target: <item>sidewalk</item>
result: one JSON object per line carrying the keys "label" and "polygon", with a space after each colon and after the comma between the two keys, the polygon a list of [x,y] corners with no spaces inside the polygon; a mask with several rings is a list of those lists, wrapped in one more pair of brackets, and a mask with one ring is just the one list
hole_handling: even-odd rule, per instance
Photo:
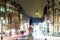
{"label": "sidewalk", "polygon": [[[3,40],[11,40],[22,39],[22,35],[20,33],[19,35],[11,36],[9,36],[3,37]],[[26,35],[23,36],[26,37]],[[0,39],[1,40],[1,36]]]}
{"label": "sidewalk", "polygon": [[55,34],[51,36],[60,37],[60,34]]}

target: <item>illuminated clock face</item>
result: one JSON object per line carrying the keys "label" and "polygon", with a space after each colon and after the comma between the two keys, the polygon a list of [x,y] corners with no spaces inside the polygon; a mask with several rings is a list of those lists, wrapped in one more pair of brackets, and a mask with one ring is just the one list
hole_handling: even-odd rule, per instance
{"label": "illuminated clock face", "polygon": [[38,10],[36,10],[35,17],[36,18],[40,18],[40,14],[39,14]]}
{"label": "illuminated clock face", "polygon": [[36,18],[40,18],[40,17],[39,13],[36,13],[35,16]]}

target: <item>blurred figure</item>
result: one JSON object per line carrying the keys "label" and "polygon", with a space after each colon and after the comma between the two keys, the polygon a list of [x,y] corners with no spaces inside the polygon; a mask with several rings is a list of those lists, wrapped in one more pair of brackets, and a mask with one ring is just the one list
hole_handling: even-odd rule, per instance
{"label": "blurred figure", "polygon": [[15,29],[11,29],[11,33],[13,37],[14,36],[17,35],[15,33]]}
{"label": "blurred figure", "polygon": [[47,40],[46,37],[45,40]]}
{"label": "blurred figure", "polygon": [[10,30],[6,30],[5,35],[7,36],[11,36],[9,34]]}
{"label": "blurred figure", "polygon": [[10,30],[9,34],[11,37],[12,33],[11,30]]}
{"label": "blurred figure", "polygon": [[17,30],[19,29],[15,30],[15,34],[18,35],[19,34],[19,30]]}

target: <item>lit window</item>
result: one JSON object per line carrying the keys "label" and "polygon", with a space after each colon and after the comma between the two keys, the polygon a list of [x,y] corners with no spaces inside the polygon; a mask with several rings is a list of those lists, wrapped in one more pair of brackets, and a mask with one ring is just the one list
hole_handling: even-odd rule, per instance
{"label": "lit window", "polygon": [[8,7],[12,7],[12,5],[7,3],[6,6]]}
{"label": "lit window", "polygon": [[3,20],[3,24],[5,24],[5,20]]}
{"label": "lit window", "polygon": [[12,9],[9,11],[12,12]]}
{"label": "lit window", "polygon": [[59,23],[60,21],[60,16],[59,18]]}
{"label": "lit window", "polygon": [[6,10],[9,11],[9,9]]}
{"label": "lit window", "polygon": [[59,15],[60,13],[60,8],[58,11]]}
{"label": "lit window", "polygon": [[11,7],[12,7],[11,3],[10,6]]}
{"label": "lit window", "polygon": [[6,6],[7,6],[11,5],[7,3]]}
{"label": "lit window", "polygon": [[22,14],[20,14],[20,19],[22,19]]}
{"label": "lit window", "polygon": [[12,9],[8,9],[6,10],[12,12]]}
{"label": "lit window", "polygon": [[13,14],[15,12],[13,9]]}
{"label": "lit window", "polygon": [[59,0],[59,4],[60,6],[60,2]]}
{"label": "lit window", "polygon": [[4,7],[0,7],[0,12],[5,12],[5,8]]}

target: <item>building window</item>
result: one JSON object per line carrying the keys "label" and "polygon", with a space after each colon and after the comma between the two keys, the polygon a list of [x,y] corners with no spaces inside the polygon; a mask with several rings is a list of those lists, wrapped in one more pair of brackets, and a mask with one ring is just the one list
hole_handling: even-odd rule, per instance
{"label": "building window", "polygon": [[10,4],[6,3],[8,4],[5,5],[9,7]]}
{"label": "building window", "polygon": [[0,12],[5,12],[6,11],[4,7],[0,7]]}
{"label": "building window", "polygon": [[60,2],[59,0],[59,4],[60,6]]}
{"label": "building window", "polygon": [[53,0],[49,0],[47,1],[51,1]]}
{"label": "building window", "polygon": [[58,11],[58,14],[60,14],[60,8]]}

